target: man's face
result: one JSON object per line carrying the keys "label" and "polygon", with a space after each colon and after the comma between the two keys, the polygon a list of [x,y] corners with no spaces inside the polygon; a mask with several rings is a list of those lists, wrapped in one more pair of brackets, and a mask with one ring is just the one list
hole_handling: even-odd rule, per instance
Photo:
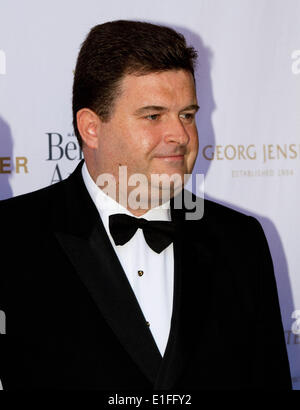
{"label": "man's face", "polygon": [[180,174],[183,180],[184,174],[191,173],[197,156],[198,148],[198,139],[195,118],[195,114],[197,110],[197,102],[194,81],[191,73],[184,70],[171,70],[163,72],[146,74],[141,76],[127,75],[123,78],[121,85],[121,93],[116,99],[110,120],[101,124],[98,135],[97,163],[98,173],[111,173],[117,178],[119,166],[127,166],[128,177],[135,173],[141,173],[145,175],[150,183],[151,174]]}

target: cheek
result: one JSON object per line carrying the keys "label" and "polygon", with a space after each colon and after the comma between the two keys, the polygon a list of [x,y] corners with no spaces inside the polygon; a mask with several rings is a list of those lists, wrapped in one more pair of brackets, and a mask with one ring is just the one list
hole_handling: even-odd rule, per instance
{"label": "cheek", "polygon": [[139,141],[139,150],[146,155],[152,152],[158,144],[157,140],[152,137],[143,136]]}
{"label": "cheek", "polygon": [[193,132],[195,133],[190,134],[189,153],[188,159],[187,161],[188,171],[189,173],[192,172],[198,153],[199,145],[197,132]]}
{"label": "cheek", "polygon": [[198,136],[197,129],[194,129],[191,133],[191,141],[190,139],[191,150],[197,154],[199,146]]}
{"label": "cheek", "polygon": [[199,146],[198,139],[196,139],[194,146],[194,150],[195,158],[198,154]]}
{"label": "cheek", "polygon": [[161,140],[161,132],[157,129],[153,128],[149,129],[149,127],[138,127],[140,128],[136,129],[132,135],[132,139],[131,143],[134,148],[142,154],[148,155],[146,154],[151,153],[160,142]]}

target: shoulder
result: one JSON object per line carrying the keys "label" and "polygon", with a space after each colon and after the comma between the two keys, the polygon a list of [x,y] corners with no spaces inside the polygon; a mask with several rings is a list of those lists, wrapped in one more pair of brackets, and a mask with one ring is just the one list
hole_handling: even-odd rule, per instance
{"label": "shoulder", "polygon": [[243,224],[241,225],[248,224],[255,224],[259,223],[256,218],[252,216],[245,210],[238,210],[234,209],[229,206],[221,204],[211,200],[205,199],[204,202],[204,210],[203,217],[209,221],[213,220],[217,223],[222,225],[235,224],[233,225]]}
{"label": "shoulder", "polygon": [[[198,222],[203,222],[210,223],[214,222],[222,225],[233,224],[248,223],[252,223],[257,220],[246,212],[248,211],[240,211],[234,209],[229,206],[224,205],[216,202],[209,199],[204,199],[197,196],[189,191],[184,190],[184,203],[190,203],[189,207],[185,207],[185,212],[189,212],[193,213],[197,206],[201,209],[201,213],[200,218],[197,218],[193,221]],[[191,211],[187,211],[190,207]]]}
{"label": "shoulder", "polygon": [[228,230],[236,231],[243,231],[245,234],[251,232],[256,232],[263,233],[262,228],[260,222],[253,216],[247,213],[247,211],[238,211],[222,204],[220,204],[210,200],[205,200],[204,205],[204,219],[211,223],[213,222],[215,226]]}
{"label": "shoulder", "polygon": [[0,215],[1,225],[5,227],[7,225],[11,227],[18,225],[25,225],[28,223],[34,224],[39,222],[43,216],[48,214],[49,210],[57,203],[59,198],[62,198],[65,185],[67,180],[64,180],[53,185],[28,193],[24,194],[8,199],[0,201]]}
{"label": "shoulder", "polygon": [[202,213],[199,219],[190,221],[186,221],[185,226],[189,233],[199,235],[200,232],[205,232],[205,234],[212,238],[218,238],[224,240],[224,241],[233,239],[235,242],[242,241],[249,243],[254,238],[264,240],[265,236],[260,223],[256,218],[244,211],[236,210],[224,205],[211,200],[205,199],[204,200],[192,194],[192,199],[194,202],[199,201],[198,206],[202,206]]}
{"label": "shoulder", "polygon": [[30,214],[39,209],[49,209],[53,205],[55,207],[58,201],[63,202],[68,192],[69,194],[73,189],[78,187],[78,181],[81,181],[81,168],[83,164],[82,160],[73,172],[69,176],[69,177],[59,182],[32,192],[16,196],[12,198],[0,201],[0,216],[4,214],[15,212],[24,212],[21,210],[24,210]]}

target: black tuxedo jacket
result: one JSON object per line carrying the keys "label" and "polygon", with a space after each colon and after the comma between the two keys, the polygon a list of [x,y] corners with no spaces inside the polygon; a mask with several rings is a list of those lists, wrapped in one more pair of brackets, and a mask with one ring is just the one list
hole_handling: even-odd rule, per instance
{"label": "black tuxedo jacket", "polygon": [[0,335],[0,376],[4,390],[29,389],[63,389],[134,390],[144,391],[159,390],[182,391],[221,389],[291,389],[289,367],[271,258],[262,228],[255,219],[209,201],[205,201],[204,216],[200,221],[185,221],[183,210],[172,209],[172,218],[176,221],[178,234],[174,242],[174,300],[170,334],[164,357],[161,356],[130,285],[104,229],[101,219],[84,185],[80,164],[67,180],[38,191],[3,201],[0,205],[1,238],[0,309],[6,313],[6,335]]}

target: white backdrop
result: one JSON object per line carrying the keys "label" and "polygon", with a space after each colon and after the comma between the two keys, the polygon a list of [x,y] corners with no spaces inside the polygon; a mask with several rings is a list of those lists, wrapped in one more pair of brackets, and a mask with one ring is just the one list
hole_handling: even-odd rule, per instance
{"label": "white backdrop", "polygon": [[[268,239],[274,263],[294,387],[300,390],[300,336],[291,331],[293,311],[300,309],[300,261],[299,242],[300,220],[298,215],[300,207],[299,178],[300,172],[300,0],[151,0],[112,0],[108,2],[99,0],[72,1],[57,0],[47,1],[29,0],[25,2],[0,0],[0,200],[46,186],[68,176],[82,157],[72,130],[71,106],[72,74],[80,45],[91,27],[109,20],[122,19],[142,20],[168,25],[182,32],[199,53],[197,76],[197,87],[200,110],[198,121],[200,149],[195,171],[205,173],[205,189],[207,197],[258,218],[262,224]],[[262,339],[268,339],[268,334],[261,334]]]}

